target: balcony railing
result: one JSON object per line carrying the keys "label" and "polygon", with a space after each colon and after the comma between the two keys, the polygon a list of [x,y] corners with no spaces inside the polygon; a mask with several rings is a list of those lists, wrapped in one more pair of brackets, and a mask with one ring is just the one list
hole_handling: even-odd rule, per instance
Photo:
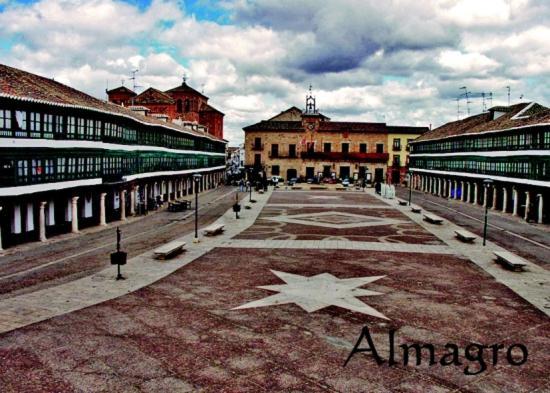
{"label": "balcony railing", "polygon": [[401,151],[401,146],[396,146],[394,145],[392,149],[394,151]]}
{"label": "balcony railing", "polygon": [[289,154],[281,153],[273,154],[273,152],[269,152],[268,155],[269,159],[270,158],[287,159],[298,158],[300,157],[296,154]]}
{"label": "balcony railing", "polygon": [[389,158],[389,153],[363,153],[353,152],[349,153],[335,152],[328,153],[320,152],[301,152],[301,158],[306,159],[311,159],[333,161],[348,161],[371,162],[373,163],[378,162],[387,162]]}

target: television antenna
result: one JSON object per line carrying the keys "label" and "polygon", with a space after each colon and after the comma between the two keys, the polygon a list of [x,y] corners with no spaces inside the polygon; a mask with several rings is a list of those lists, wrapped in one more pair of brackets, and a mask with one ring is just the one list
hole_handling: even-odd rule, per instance
{"label": "television antenna", "polygon": [[510,97],[511,91],[510,86],[506,86],[507,90],[508,102],[508,106],[510,106]]}
{"label": "television antenna", "polygon": [[[132,77],[128,78],[133,81],[133,88],[134,94],[137,90],[137,88],[141,88],[143,86],[137,85],[137,82],[136,73],[139,72],[139,69],[134,69],[136,70],[131,71]],[[133,96],[131,100],[132,106],[134,105],[134,98]]]}

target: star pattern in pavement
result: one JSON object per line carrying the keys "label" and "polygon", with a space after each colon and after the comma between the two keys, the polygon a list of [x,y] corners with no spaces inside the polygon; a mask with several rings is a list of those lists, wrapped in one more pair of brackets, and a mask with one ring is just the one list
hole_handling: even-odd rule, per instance
{"label": "star pattern in pavement", "polygon": [[340,279],[329,273],[324,273],[309,277],[272,270],[270,271],[286,283],[277,285],[257,286],[259,288],[280,293],[233,308],[233,310],[262,307],[294,303],[309,313],[331,306],[335,306],[384,319],[389,319],[372,307],[357,299],[358,296],[368,296],[383,295],[381,293],[360,288],[359,287],[380,279],[386,276],[374,276]]}

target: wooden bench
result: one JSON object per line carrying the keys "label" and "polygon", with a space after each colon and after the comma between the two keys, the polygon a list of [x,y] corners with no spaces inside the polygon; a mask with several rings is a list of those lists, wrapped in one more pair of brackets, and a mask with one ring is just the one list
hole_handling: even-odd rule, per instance
{"label": "wooden bench", "polygon": [[443,219],[437,216],[427,213],[423,217],[425,221],[426,221],[433,224],[441,224],[443,221]]}
{"label": "wooden bench", "polygon": [[208,236],[212,236],[220,233],[223,232],[224,228],[224,225],[220,224],[213,224],[203,229],[204,234]]}
{"label": "wooden bench", "polygon": [[408,203],[408,201],[404,200],[398,198],[397,200],[399,205],[404,206],[406,206]]}
{"label": "wooden bench", "polygon": [[158,248],[153,251],[155,258],[160,259],[168,259],[173,257],[181,252],[186,243],[182,241],[172,241]]}
{"label": "wooden bench", "polygon": [[461,230],[455,230],[455,236],[460,240],[464,242],[470,243],[474,241],[477,237],[477,236],[467,231]]}
{"label": "wooden bench", "polygon": [[495,251],[494,253],[497,258],[497,263],[503,264],[515,271],[521,271],[527,263],[524,259],[510,252],[504,251]]}
{"label": "wooden bench", "polygon": [[421,213],[421,208],[417,206],[411,206],[411,211],[414,213]]}

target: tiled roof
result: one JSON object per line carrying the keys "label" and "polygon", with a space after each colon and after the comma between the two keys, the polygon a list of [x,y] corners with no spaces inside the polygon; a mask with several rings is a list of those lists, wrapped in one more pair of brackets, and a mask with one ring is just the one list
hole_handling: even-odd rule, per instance
{"label": "tiled roof", "polygon": [[134,103],[139,104],[174,104],[175,100],[167,94],[161,91],[154,88],[150,87],[138,95],[134,99]]}
{"label": "tiled roof", "polygon": [[208,104],[200,111],[203,112],[215,112],[221,114],[225,116],[225,114],[219,110]]}
{"label": "tiled roof", "polygon": [[198,91],[189,86],[185,81],[181,85],[166,91],[165,93],[179,92],[192,93],[200,96],[206,99],[208,99],[208,97],[207,97]]}
{"label": "tiled roof", "polygon": [[119,86],[119,87],[109,90],[106,91],[107,94],[118,93],[126,93],[132,96],[136,96],[136,93],[133,91],[124,86]]}
{"label": "tiled roof", "polygon": [[[414,141],[418,142],[468,134],[480,133],[490,131],[502,131],[507,129],[539,124],[550,124],[550,109],[538,104],[519,103],[508,107],[494,107],[488,112],[468,117],[462,120],[447,123],[424,134]],[[493,111],[501,112],[505,112],[503,115],[493,120]],[[524,113],[519,113],[524,109]]]}
{"label": "tiled roof", "polygon": [[63,106],[95,111],[113,115],[121,116],[135,120],[143,124],[154,125],[198,136],[206,137],[213,140],[225,141],[210,134],[206,134],[181,127],[175,124],[164,122],[151,117],[146,117],[127,108],[108,102],[97,99],[89,95],[70,87],[56,81],[1,64],[0,65],[0,96],[27,101],[52,105]]}
{"label": "tiled roof", "polygon": [[409,134],[422,134],[429,131],[428,127],[406,126],[386,126],[388,133]]}
{"label": "tiled roof", "polygon": [[294,131],[303,132],[304,130],[303,126],[301,121],[264,121],[266,120],[260,122],[243,128],[244,131]]}
{"label": "tiled roof", "polygon": [[386,132],[386,123],[378,123],[356,122],[342,122],[328,121],[326,122],[320,122],[320,127],[319,131],[330,132]]}

